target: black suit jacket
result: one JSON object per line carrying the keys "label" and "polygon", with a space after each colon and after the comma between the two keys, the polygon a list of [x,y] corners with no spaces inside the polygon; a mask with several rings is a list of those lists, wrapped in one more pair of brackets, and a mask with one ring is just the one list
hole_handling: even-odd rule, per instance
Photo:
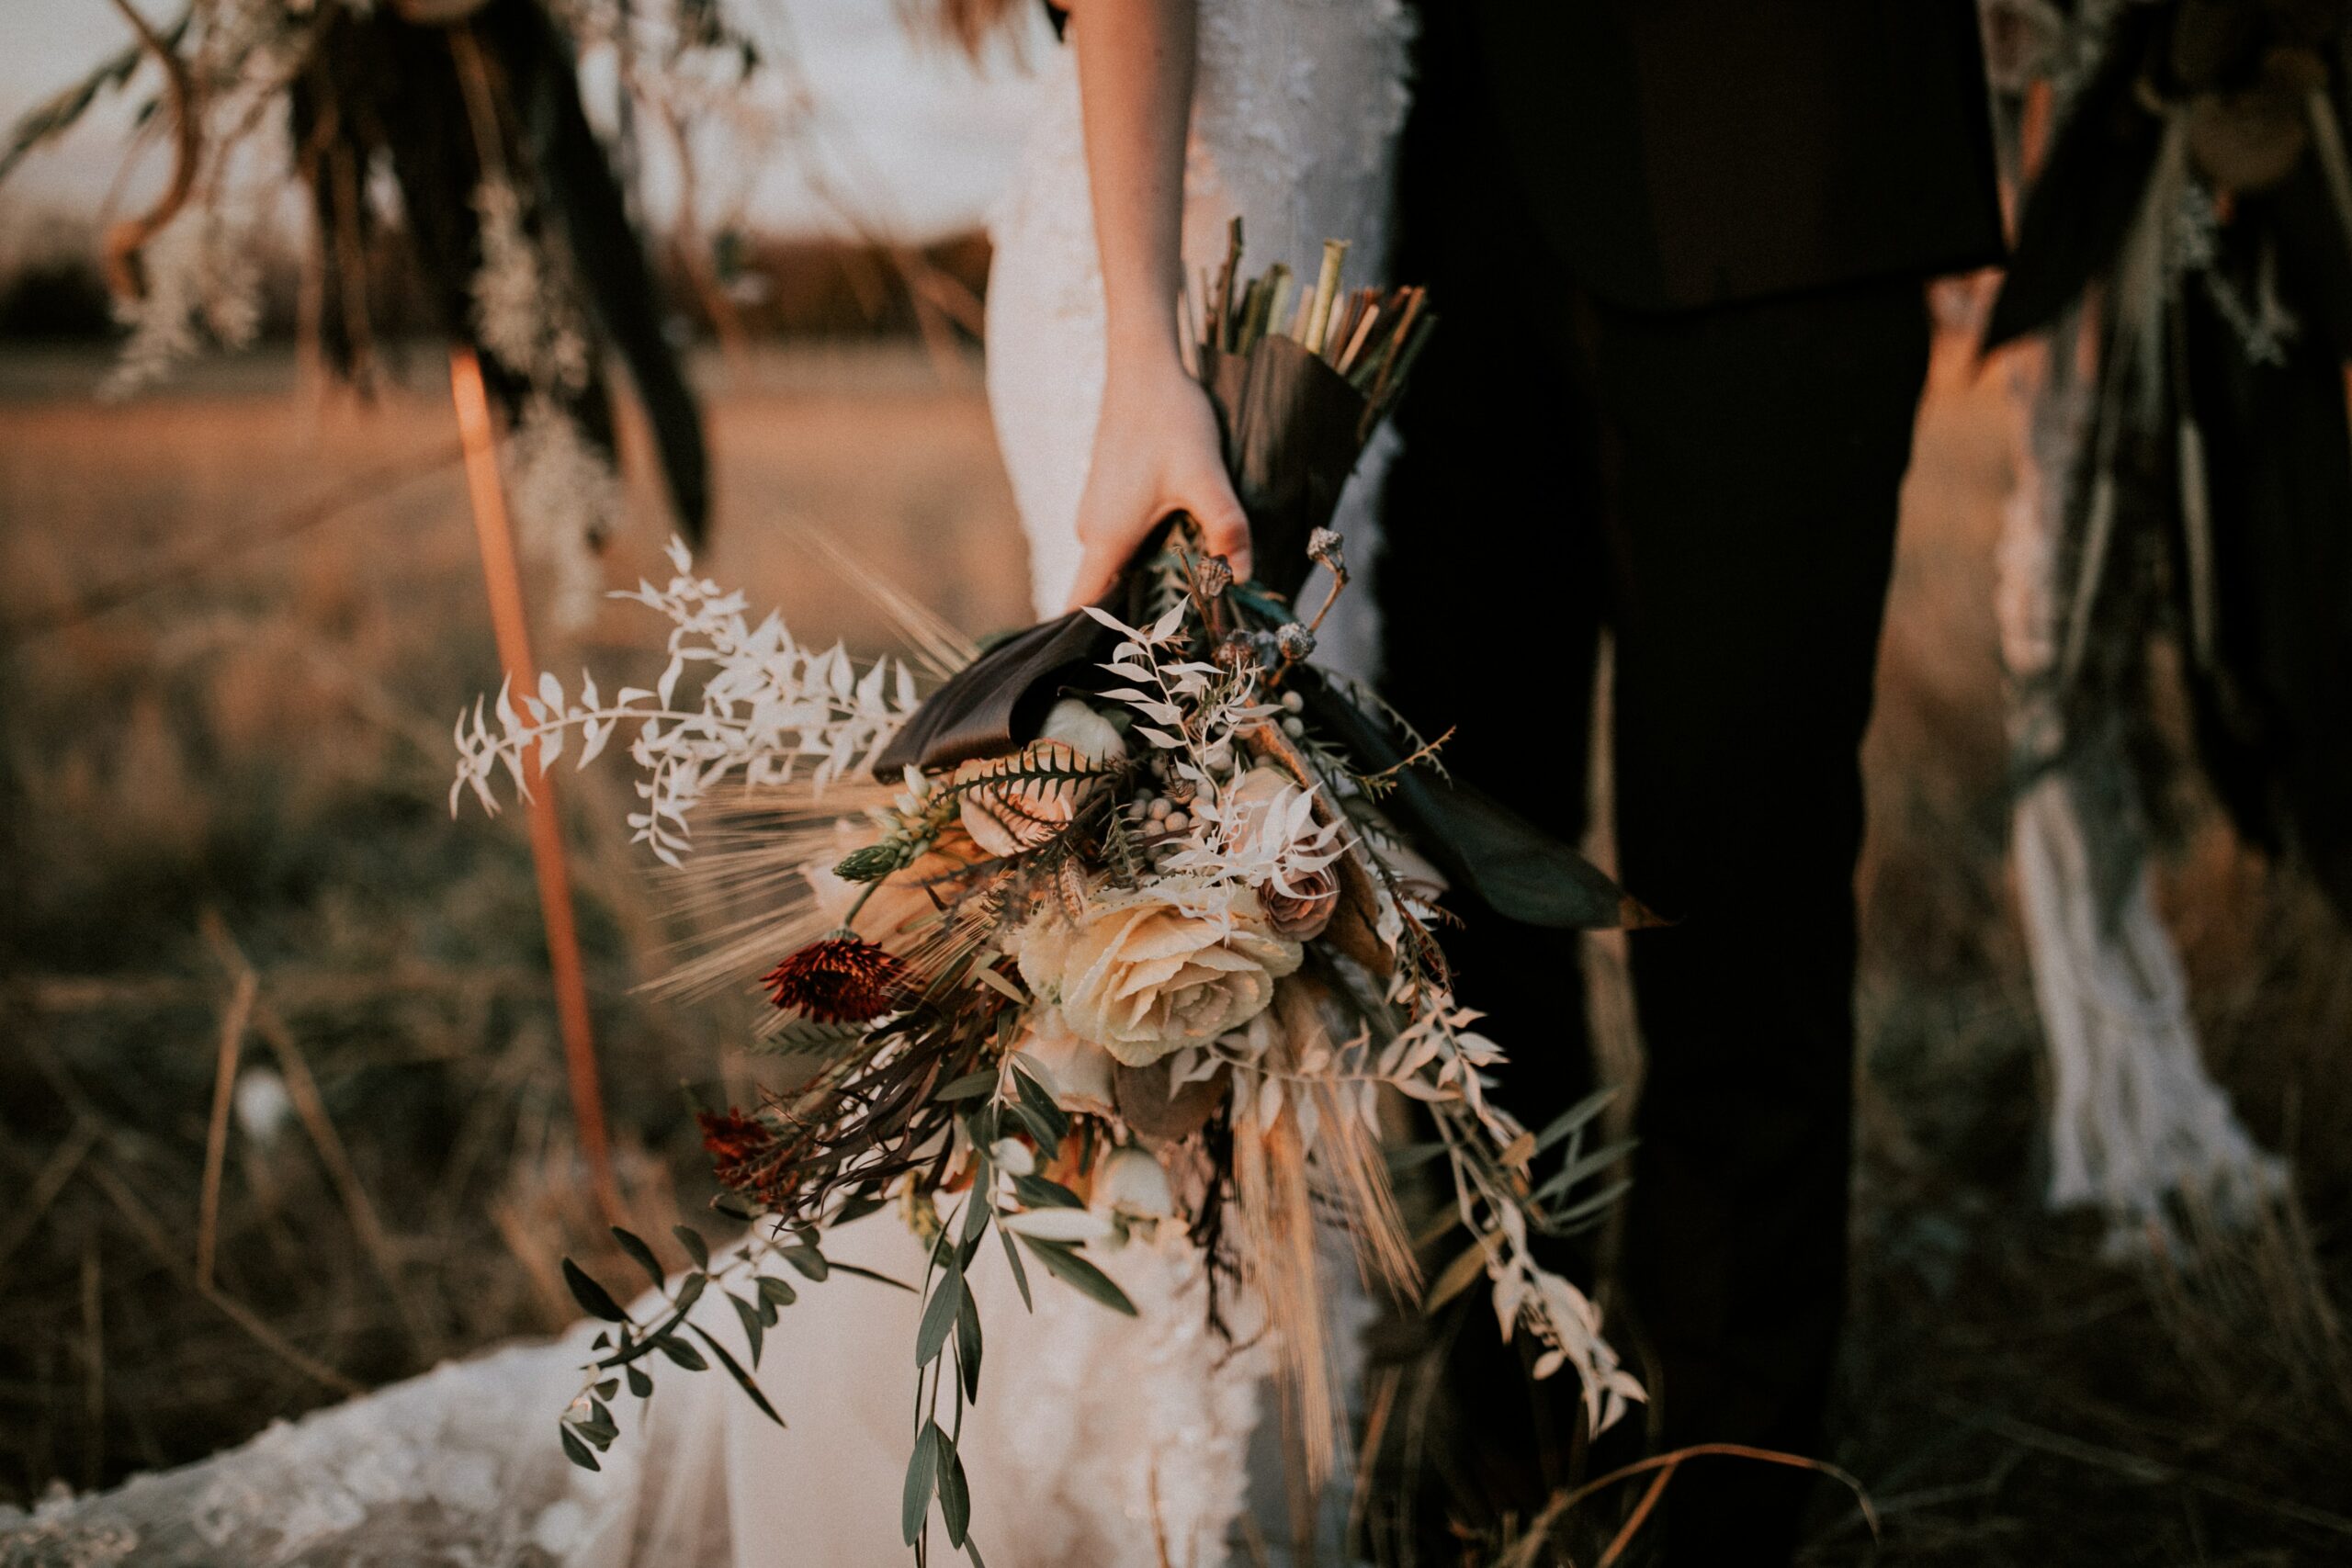
{"label": "black suit jacket", "polygon": [[[1477,119],[1544,239],[1584,287],[1607,302],[1636,310],[1681,310],[1900,274],[1928,276],[1996,262],[2003,249],[1982,47],[1972,0],[1423,0],[1420,112]],[[1478,154],[1451,135],[1452,156]]]}

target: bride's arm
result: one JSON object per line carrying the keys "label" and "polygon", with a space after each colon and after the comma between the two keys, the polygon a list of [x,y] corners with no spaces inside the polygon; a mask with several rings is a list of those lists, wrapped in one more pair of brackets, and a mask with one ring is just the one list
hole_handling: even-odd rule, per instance
{"label": "bride's arm", "polygon": [[1070,41],[1076,55],[1096,237],[1106,299],[1107,361],[1104,397],[1077,527],[1084,551],[1071,604],[1091,603],[1103,592],[1155,523],[1173,511],[1187,511],[1202,525],[1210,551],[1227,556],[1238,577],[1250,574],[1249,526],[1224,468],[1215,412],[1180,359],[1175,309],[1182,284],[1182,178],[1194,69],[1196,0],[1087,0],[1071,7]]}

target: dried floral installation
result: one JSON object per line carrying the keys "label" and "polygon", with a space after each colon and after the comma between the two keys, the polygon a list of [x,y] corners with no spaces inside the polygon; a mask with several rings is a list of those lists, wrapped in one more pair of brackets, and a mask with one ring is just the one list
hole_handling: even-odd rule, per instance
{"label": "dried floral installation", "polygon": [[[2337,0],[2284,6],[2248,0],[2087,1],[2071,8],[1998,6],[2018,52],[2009,89],[2052,109],[2049,143],[2030,180],[2018,245],[1985,333],[1987,349],[2034,334],[2040,353],[2016,366],[2031,403],[2001,558],[2002,649],[2016,685],[2012,722],[2020,786],[2014,838],[2036,987],[2053,1060],[2052,1202],[2105,1208],[2127,1248],[2166,1235],[2173,1195],[2192,1192],[2224,1215],[2251,1217],[2286,1181],[2283,1164],[2257,1146],[2199,1059],[2180,962],[2156,913],[2152,869],[2179,769],[2194,761],[2246,840],[2301,864],[2342,911],[2352,911],[2352,844],[2340,802],[2352,784],[2352,728],[2334,675],[2352,653],[2352,426],[2346,423],[2345,366],[2352,357],[2352,159],[2345,141],[2352,11]],[[2174,742],[2165,685],[2177,669],[2194,732],[2193,760]]]}
{"label": "dried floral installation", "polygon": [[[681,544],[672,581],[628,594],[671,621],[670,661],[653,689],[506,692],[461,717],[453,808],[469,791],[494,810],[501,772],[520,790],[576,741],[582,766],[626,728],[641,778],[636,836],[673,865],[692,848],[689,817],[720,791],[755,823],[750,849],[713,856],[712,877],[763,909],[678,981],[760,985],[776,1010],[764,1042],[796,1075],[757,1106],[704,1114],[705,1138],[750,1239],[719,1263],[689,1234],[696,1269],[676,1283],[629,1237],[665,1305],[645,1321],[575,1269],[581,1302],[613,1325],[561,1428],[565,1450],[584,1465],[618,1436],[610,1401],[650,1393],[652,1357],[696,1369],[714,1358],[766,1410],[751,1370],[687,1315],[708,1289],[728,1294],[756,1364],[764,1335],[804,1282],[831,1271],[822,1238],[843,1222],[897,1206],[929,1247],[903,1534],[922,1558],[935,1510],[951,1547],[968,1548],[969,1495],[956,1441],[978,1378],[983,1328],[967,1279],[1002,1259],[1026,1298],[1037,1269],[1121,1313],[1136,1309],[1095,1258],[1141,1235],[1200,1248],[1215,1279],[1266,1305],[1310,1474],[1329,1474],[1345,1437],[1319,1234],[1350,1237],[1366,1278],[1431,1308],[1483,1281],[1503,1336],[1532,1339],[1536,1375],[1573,1374],[1596,1429],[1641,1396],[1580,1289],[1537,1260],[1530,1240],[1591,1224],[1616,1195],[1600,1184],[1618,1151],[1595,1146],[1597,1102],[1529,1129],[1488,1093],[1502,1052],[1453,988],[1438,934],[1450,884],[1516,917],[1556,925],[1616,922],[1632,906],[1573,853],[1444,773],[1435,747],[1312,665],[1316,628],[1348,579],[1340,538],[1322,525],[1364,437],[1399,389],[1430,321],[1417,291],[1340,293],[1340,246],[1294,306],[1281,269],[1241,287],[1237,254],[1210,289],[1196,348],[1271,573],[1295,582],[1317,560],[1340,585],[1312,614],[1201,552],[1188,518],[1163,529],[1105,602],[1020,634],[956,669],[923,701],[908,663],[809,650],[695,571]],[[1425,1280],[1389,1173],[1417,1164],[1442,1172],[1459,1247]],[[1383,1103],[1417,1109],[1418,1146],[1385,1147]]]}

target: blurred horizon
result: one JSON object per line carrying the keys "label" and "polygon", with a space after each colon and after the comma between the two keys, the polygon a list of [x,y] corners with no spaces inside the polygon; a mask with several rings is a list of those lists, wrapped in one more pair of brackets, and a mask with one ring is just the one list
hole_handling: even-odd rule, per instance
{"label": "blurred horizon", "polygon": [[[737,209],[750,231],[782,239],[847,240],[876,235],[916,245],[980,228],[1019,152],[1035,63],[1050,42],[1039,14],[975,63],[944,39],[922,36],[905,6],[884,0],[752,0],[742,18],[770,61],[785,64],[785,88],[805,93],[791,137],[771,156],[697,192],[703,222]],[[153,68],[142,67],[123,90],[106,94],[67,135],[33,152],[0,184],[0,257],[21,251],[43,229],[88,224],[151,196],[164,176],[164,147],[151,141],[125,161],[138,107],[156,85]],[[125,19],[105,0],[17,0],[0,14],[0,126],[10,126],[130,41]],[[658,135],[639,138],[644,209],[666,222],[678,202],[678,165]],[[609,141],[615,74],[611,50],[595,50],[581,61],[585,103]]]}

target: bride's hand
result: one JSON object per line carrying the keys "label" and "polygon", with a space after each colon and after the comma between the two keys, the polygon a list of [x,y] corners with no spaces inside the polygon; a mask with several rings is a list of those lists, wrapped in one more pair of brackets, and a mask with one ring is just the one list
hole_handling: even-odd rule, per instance
{"label": "bride's hand", "polygon": [[1079,508],[1078,533],[1083,551],[1069,607],[1099,601],[1158,522],[1175,512],[1188,513],[1200,526],[1209,553],[1226,557],[1238,581],[1249,578],[1251,567],[1248,522],[1226,471],[1216,416],[1203,389],[1171,359],[1162,367],[1123,372],[1115,366],[1106,387],[1087,480]]}

